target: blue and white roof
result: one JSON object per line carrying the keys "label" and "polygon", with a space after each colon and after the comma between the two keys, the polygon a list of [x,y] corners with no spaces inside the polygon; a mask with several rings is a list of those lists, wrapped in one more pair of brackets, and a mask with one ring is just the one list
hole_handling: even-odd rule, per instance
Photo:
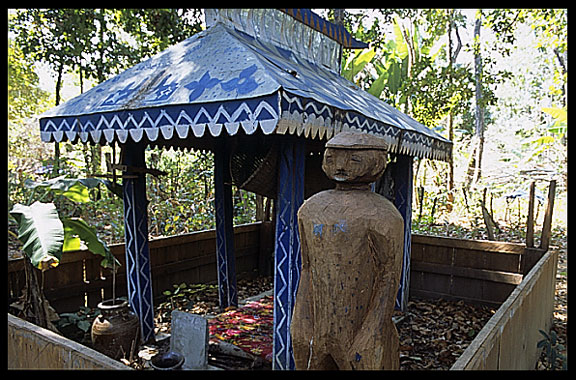
{"label": "blue and white roof", "polygon": [[[213,26],[160,53],[41,115],[40,128],[42,141],[89,141],[101,144],[119,142],[178,138],[183,139],[201,138],[208,133],[213,137],[222,134],[235,135],[240,130],[250,135],[259,129],[265,134],[291,134],[313,139],[328,139],[342,130],[353,129],[375,134],[387,139],[393,152],[435,159],[447,160],[450,155],[451,142],[403,113],[364,91],[338,74],[339,68],[335,65],[333,40],[301,23],[285,12],[269,10],[249,10],[242,14],[236,13],[236,22],[226,22],[222,14],[212,15]],[[266,25],[275,30],[285,30],[291,25],[291,33],[281,38],[264,38]]]}

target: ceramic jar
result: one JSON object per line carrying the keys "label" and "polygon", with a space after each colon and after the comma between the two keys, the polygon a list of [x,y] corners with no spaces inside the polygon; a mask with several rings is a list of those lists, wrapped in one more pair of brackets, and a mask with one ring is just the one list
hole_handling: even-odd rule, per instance
{"label": "ceramic jar", "polygon": [[140,339],[139,322],[138,317],[130,310],[128,301],[117,299],[115,300],[112,299],[101,302],[98,306],[101,312],[95,319],[92,325],[91,332],[91,338],[94,349],[114,359],[129,358],[137,350]]}

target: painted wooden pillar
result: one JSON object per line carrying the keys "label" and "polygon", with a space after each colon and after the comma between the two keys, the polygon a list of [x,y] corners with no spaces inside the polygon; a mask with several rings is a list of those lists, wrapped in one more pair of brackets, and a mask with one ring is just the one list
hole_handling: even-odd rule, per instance
{"label": "painted wooden pillar", "polygon": [[404,249],[401,280],[395,306],[398,309],[404,311],[408,301],[409,294],[410,272],[411,239],[412,203],[413,181],[413,157],[405,155],[397,155],[396,162],[392,173],[395,189],[395,205],[404,219]]}
{"label": "painted wooden pillar", "polygon": [[274,276],[274,322],[273,345],[273,369],[294,369],[294,363],[291,340],[290,328],[301,268],[301,251],[297,220],[297,211],[303,202],[304,194],[305,141],[290,140],[282,143],[279,150],[278,177],[278,193],[276,201],[276,226]]}
{"label": "painted wooden pillar", "polygon": [[[148,240],[146,181],[145,173],[128,171],[124,174],[137,178],[123,178],[124,219],[125,227],[125,247],[128,295],[129,302],[133,312],[139,317],[142,341],[146,342],[154,337],[154,314],[152,286]],[[145,168],[145,144],[127,143],[123,148],[123,165]]]}
{"label": "painted wooden pillar", "polygon": [[220,310],[224,310],[227,306],[238,306],[234,246],[233,219],[233,206],[229,154],[228,146],[224,141],[220,141],[217,145],[214,156],[215,209],[216,219],[216,246],[218,277]]}

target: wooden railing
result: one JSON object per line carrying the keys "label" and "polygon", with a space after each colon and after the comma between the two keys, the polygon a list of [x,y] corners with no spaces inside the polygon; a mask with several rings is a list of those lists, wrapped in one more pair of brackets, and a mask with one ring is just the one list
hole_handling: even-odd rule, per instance
{"label": "wooden railing", "polygon": [[413,235],[412,244],[410,294],[412,296],[452,299],[484,304],[498,307],[522,280],[524,274],[527,273],[545,251],[541,249],[527,248],[522,244],[502,242],[470,240],[419,235]]}
{"label": "wooden railing", "polygon": [[[440,237],[434,237],[414,234],[412,240],[410,296],[456,299],[497,306],[503,302],[542,254],[544,250],[526,247],[522,244],[488,241],[477,241]],[[150,240],[149,244],[152,272],[152,286],[155,298],[177,283],[213,283],[217,281],[215,246],[215,230],[208,230],[184,235]],[[112,278],[110,270],[103,270],[99,264],[102,258],[85,251],[77,251],[64,254],[58,268],[44,272],[44,290],[47,297],[58,312],[76,311],[80,305],[96,306],[99,302],[112,296]],[[273,251],[273,230],[269,224],[255,223],[235,227],[236,268],[239,275],[270,273]],[[24,286],[23,260],[9,260],[8,265],[8,298],[16,298]],[[117,295],[126,295],[126,287],[124,245],[111,245],[112,252],[122,264],[118,271],[116,282]]]}
{"label": "wooden railing", "polygon": [[[189,283],[208,283],[217,281],[215,235],[215,230],[206,230],[177,236],[153,239],[149,243],[152,277],[152,288],[155,297],[161,295],[163,291],[172,288],[173,284],[184,282]],[[79,307],[86,304],[93,307],[103,300],[112,297],[112,278],[111,271],[100,266],[101,257],[84,250],[64,253],[58,267],[45,272],[43,281],[45,294],[53,307],[60,313],[65,312],[77,311]],[[254,223],[234,227],[235,239],[236,269],[239,276],[256,273],[264,261],[261,257],[261,248],[266,249],[267,245],[260,241],[261,223]],[[19,296],[25,284],[25,279],[22,259],[8,260],[8,298],[13,299]],[[117,273],[116,280],[116,296],[126,295],[125,257],[124,244],[110,245],[112,253],[122,264]],[[271,256],[271,251],[265,254]]]}

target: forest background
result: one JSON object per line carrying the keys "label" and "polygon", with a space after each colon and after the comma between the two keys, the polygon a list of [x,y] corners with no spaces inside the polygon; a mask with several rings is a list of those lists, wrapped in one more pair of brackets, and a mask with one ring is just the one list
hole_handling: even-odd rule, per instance
{"label": "forest background", "polygon": [[[567,9],[372,9],[337,11],[318,8],[317,13],[333,21],[342,22],[355,38],[370,43],[370,47],[360,51],[346,51],[342,58],[342,75],[366,90],[453,141],[453,161],[446,163],[417,158],[414,164],[413,231],[424,233],[484,239],[488,237],[481,206],[485,188],[487,207],[496,223],[494,240],[523,241],[525,232],[529,184],[536,180],[536,231],[541,228],[549,180],[557,180],[553,228],[554,236],[567,236]],[[108,79],[125,69],[204,29],[203,12],[199,9],[18,9],[8,11],[8,211],[15,204],[29,202],[34,193],[29,181],[40,181],[64,175],[70,178],[85,178],[90,175],[106,173],[106,155],[120,152],[109,147],[64,143],[44,143],[40,141],[38,115]],[[149,148],[146,152],[147,166],[168,172],[162,177],[147,176],[149,228],[151,237],[175,235],[214,227],[213,157],[210,152],[195,151],[181,152]],[[123,200],[103,188],[90,189],[91,201],[77,204],[46,193],[45,199],[57,202],[59,212],[82,217],[109,244],[123,241]],[[234,224],[241,224],[261,219],[264,200],[251,193],[234,188]],[[9,244],[16,244],[16,222],[8,215]]]}

